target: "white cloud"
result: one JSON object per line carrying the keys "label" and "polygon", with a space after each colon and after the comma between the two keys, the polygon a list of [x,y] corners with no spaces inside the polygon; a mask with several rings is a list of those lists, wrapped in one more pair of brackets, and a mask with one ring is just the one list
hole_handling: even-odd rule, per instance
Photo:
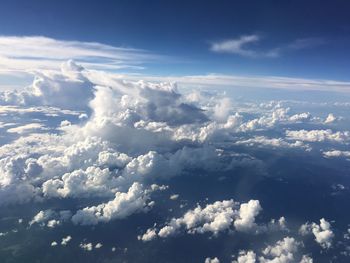
{"label": "white cloud", "polygon": [[313,259],[310,257],[306,255],[303,255],[302,259],[301,259],[300,263],[313,263]]}
{"label": "white cloud", "polygon": [[211,50],[215,52],[222,53],[228,53],[235,54],[247,57],[275,57],[279,55],[277,50],[270,50],[265,52],[257,51],[252,48],[246,47],[250,44],[255,44],[261,40],[260,36],[256,35],[245,35],[236,39],[232,39],[220,42],[213,43],[211,46]]}
{"label": "white cloud", "polygon": [[247,203],[244,203],[240,205],[238,217],[234,222],[234,224],[235,228],[239,231],[249,231],[256,227],[255,218],[259,213],[262,209],[258,200],[251,200]]}
{"label": "white cloud", "polygon": [[142,234],[144,235],[140,235],[139,234],[138,239],[143,241],[145,242],[150,241],[156,238],[157,236],[156,230],[151,228],[149,229],[147,229],[146,233]]}
{"label": "white cloud", "polygon": [[79,246],[80,248],[86,251],[92,251],[93,247],[92,243],[80,243]]}
{"label": "white cloud", "polygon": [[179,194],[174,194],[169,197],[171,201],[172,200],[177,200],[179,196]]}
{"label": "white cloud", "polygon": [[22,134],[29,133],[46,130],[45,125],[44,125],[40,123],[31,123],[27,124],[8,129],[7,132],[10,133],[15,133]]}
{"label": "white cloud", "polygon": [[270,58],[279,57],[283,53],[288,51],[292,51],[309,48],[320,45],[325,43],[324,39],[318,38],[311,38],[297,39],[291,43],[287,44],[281,46],[263,50],[257,45],[262,41],[262,37],[256,34],[252,34],[250,35],[244,35],[239,37],[235,39],[231,39],[219,42],[215,42],[211,44],[210,50],[214,52],[223,53],[227,53],[236,54],[244,57],[257,58],[263,58],[265,57]]}
{"label": "white cloud", "polygon": [[50,228],[53,228],[59,225],[63,222],[69,220],[71,216],[71,211],[67,210],[64,210],[57,212],[51,209],[46,209],[48,210],[42,210],[37,213],[29,223],[30,226],[34,224],[38,224],[42,226],[46,226]]}
{"label": "white cloud", "polygon": [[102,243],[97,243],[95,246],[96,249],[98,249],[102,247],[103,246]]}
{"label": "white cloud", "polygon": [[331,142],[336,142],[341,143],[346,142],[350,140],[350,132],[348,131],[343,131],[345,132],[340,131],[334,132],[332,130],[328,129],[326,130],[287,130],[286,133],[287,138],[296,140],[312,142],[322,142],[326,141]]}
{"label": "white cloud", "polygon": [[[209,204],[204,207],[198,206],[194,209],[186,212],[183,217],[177,218],[172,218],[165,226],[158,230],[158,236],[163,238],[174,235],[178,232],[183,228],[189,233],[197,233],[212,232],[214,235],[222,231],[229,229],[233,222],[235,214],[238,212],[234,210],[236,203],[232,200],[225,200],[223,201],[217,201],[212,204]],[[145,234],[149,233],[144,237],[151,237],[143,241],[148,241],[153,239],[157,236],[154,235],[155,229],[149,229]]]}
{"label": "white cloud", "polygon": [[29,222],[29,225],[32,225],[36,223],[41,224],[46,222],[50,219],[54,217],[55,213],[53,210],[49,209],[47,210],[45,210],[39,211],[39,213],[35,215],[33,219]]}
{"label": "white cloud", "polygon": [[205,259],[204,263],[220,263],[220,261],[217,257],[211,258],[210,259],[209,257]]}
{"label": "white cloud", "polygon": [[281,217],[278,221],[274,220],[267,224],[257,225],[255,222],[255,218],[262,209],[258,200],[250,200],[249,202],[240,204],[231,200],[225,200],[223,201],[217,201],[211,204],[208,204],[203,208],[199,205],[195,208],[186,212],[182,217],[177,218],[173,218],[167,222],[164,226],[158,229],[155,226],[147,230],[145,234],[139,236],[138,239],[144,241],[150,241],[154,239],[158,236],[162,238],[170,237],[185,231],[190,234],[201,234],[209,232],[216,236],[218,233],[230,230],[231,231],[235,230],[241,232],[251,232],[256,234],[273,231],[287,230],[284,217]]}
{"label": "white cloud", "polygon": [[67,237],[62,238],[61,245],[64,246],[65,246],[71,241],[72,237],[68,235]]}
{"label": "white cloud", "polygon": [[[300,91],[308,90],[321,91],[331,91],[348,93],[350,90],[350,82],[325,79],[316,79],[298,78],[275,76],[254,76],[226,75],[214,73],[206,75],[192,75],[173,77],[175,76],[152,76],[142,75],[142,79],[150,81],[161,81],[176,82],[180,87],[191,88],[196,88],[200,87],[205,88],[216,86],[222,87],[247,88],[277,89],[281,90]],[[124,76],[129,79],[139,79],[141,76]]]}
{"label": "white cloud", "polygon": [[96,224],[100,222],[108,222],[114,219],[122,219],[136,212],[146,211],[150,208],[148,203],[149,197],[149,191],[145,190],[142,185],[138,183],[134,183],[129,189],[126,193],[121,192],[117,192],[114,199],[106,203],[103,203],[97,206],[87,207],[81,210],[78,210],[76,214],[72,218],[73,223],[77,224],[88,225],[92,225]]}
{"label": "white cloud", "polygon": [[243,145],[257,147],[255,146],[262,147],[285,148],[304,148],[308,149],[309,147],[302,142],[301,141],[297,141],[292,143],[288,142],[281,138],[268,138],[264,136],[255,136],[255,137],[243,140],[236,141],[235,144],[239,145]]}
{"label": "white cloud", "polygon": [[62,40],[39,36],[0,36],[0,72],[17,72],[41,69],[42,70],[55,70],[64,61],[71,59],[77,60],[84,65],[94,69],[111,70],[126,68],[142,69],[142,63],[161,59],[161,57],[146,51],[132,48],[116,47],[94,42],[85,42]]}
{"label": "white cloud", "polygon": [[56,226],[60,225],[61,222],[59,220],[51,219],[53,220],[49,220],[47,223],[47,227],[51,228],[55,228]]}
{"label": "white cloud", "polygon": [[320,220],[320,224],[314,223],[306,223],[301,226],[298,232],[302,235],[306,235],[312,233],[315,237],[315,241],[320,244],[321,248],[327,249],[331,247],[332,245],[332,241],[334,237],[334,233],[331,229],[331,227],[330,223],[323,218],[321,219]]}
{"label": "white cloud", "polygon": [[324,122],[326,124],[332,123],[338,120],[338,119],[337,116],[336,118],[334,114],[330,113],[329,113]]}
{"label": "white cloud", "polygon": [[282,263],[295,262],[294,255],[294,253],[298,250],[299,242],[298,242],[293,238],[289,237],[285,237],[284,239],[279,241],[273,246],[268,246],[261,252],[265,255],[259,258],[260,263],[271,263],[278,262]]}
{"label": "white cloud", "polygon": [[347,158],[350,157],[350,151],[333,150],[329,151],[327,151],[323,152],[323,155],[328,158],[339,157],[343,157]]}
{"label": "white cloud", "polygon": [[52,247],[54,247],[58,245],[59,244],[55,241],[54,240],[51,244]]}
{"label": "white cloud", "polygon": [[260,256],[257,256],[257,253],[251,250],[241,250],[238,255],[236,260],[233,260],[232,263],[253,263],[257,262],[264,263],[290,263],[294,262],[307,263],[311,263],[313,262],[312,258],[307,255],[302,255],[300,259],[298,251],[299,247],[303,245],[302,243],[296,240],[292,237],[287,236],[281,240],[277,241],[274,245],[269,245],[261,251]]}
{"label": "white cloud", "polygon": [[256,261],[256,255],[253,251],[249,250],[250,251],[240,251],[238,257],[236,258],[238,259],[231,262],[233,263],[255,263]]}

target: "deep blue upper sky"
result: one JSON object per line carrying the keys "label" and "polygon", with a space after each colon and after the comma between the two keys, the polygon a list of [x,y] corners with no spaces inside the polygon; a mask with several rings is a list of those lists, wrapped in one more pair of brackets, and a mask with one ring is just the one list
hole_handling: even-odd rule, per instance
{"label": "deep blue upper sky", "polygon": [[[271,75],[346,80],[350,80],[348,74],[350,67],[350,1],[328,1],[203,1],[111,1],[106,0],[94,1],[88,0],[84,1],[62,0],[58,1],[36,0],[29,1],[21,0],[2,0],[0,8],[0,35],[40,35],[63,40],[93,41],[113,45],[139,48],[176,58],[179,62],[148,68],[149,73],[163,75],[218,73],[252,75]],[[211,52],[210,47],[211,43],[231,39],[236,39],[243,35],[258,35],[261,39],[256,43],[246,45],[250,48],[263,51],[280,48],[284,51],[277,57],[248,57],[235,54]],[[299,39],[313,39],[312,44],[306,48],[296,49],[285,48]]]}

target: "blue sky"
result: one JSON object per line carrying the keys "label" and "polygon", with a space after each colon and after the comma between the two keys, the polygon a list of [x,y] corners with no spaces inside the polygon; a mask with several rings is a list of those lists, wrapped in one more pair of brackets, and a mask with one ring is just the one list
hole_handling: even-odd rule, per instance
{"label": "blue sky", "polygon": [[[54,39],[104,43],[115,47],[129,47],[146,50],[150,53],[165,56],[161,61],[143,61],[144,73],[155,75],[187,75],[212,73],[242,75],[261,75],[343,80],[349,80],[350,56],[349,50],[350,40],[350,19],[348,15],[350,5],[349,1],[65,1],[32,1],[6,0],[1,2],[0,15],[0,36],[43,36]],[[245,36],[256,38],[244,44],[239,48],[253,52],[253,56],[237,51],[213,51],[213,45],[223,43],[228,40],[236,41]],[[265,55],[275,51],[273,56]]]}

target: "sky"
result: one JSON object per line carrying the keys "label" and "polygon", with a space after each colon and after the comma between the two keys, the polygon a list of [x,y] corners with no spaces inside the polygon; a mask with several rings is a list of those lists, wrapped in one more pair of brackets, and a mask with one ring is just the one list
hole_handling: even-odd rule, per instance
{"label": "sky", "polygon": [[95,263],[165,263],[201,262],[206,263],[308,263],[349,262],[350,254],[350,91],[349,66],[350,26],[349,1],[35,1],[2,0],[0,6],[0,263],[74,262]]}
{"label": "sky", "polygon": [[[348,72],[350,66],[348,49],[350,42],[350,20],[348,16],[350,5],[348,1],[190,1],[95,1],[50,1],[6,1],[1,1],[0,18],[0,35],[5,36],[40,36],[67,41],[96,42],[116,47],[123,47],[141,49],[156,55],[163,56],[162,59],[141,61],[145,70],[135,71],[142,74],[163,75],[201,75],[210,73],[236,75],[279,76],[318,79],[328,79],[349,81]],[[230,41],[236,41],[235,45],[224,49],[216,49],[212,47]]]}

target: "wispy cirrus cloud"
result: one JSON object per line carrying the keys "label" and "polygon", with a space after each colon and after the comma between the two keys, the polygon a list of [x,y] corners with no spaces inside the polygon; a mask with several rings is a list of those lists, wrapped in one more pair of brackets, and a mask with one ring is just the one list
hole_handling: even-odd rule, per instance
{"label": "wispy cirrus cloud", "polygon": [[261,39],[260,35],[253,34],[251,35],[245,35],[238,37],[240,38],[233,39],[217,42],[212,43],[210,49],[215,52],[222,53],[228,53],[240,55],[246,57],[275,57],[279,55],[278,50],[273,49],[265,51],[258,51],[251,47],[252,44],[257,44]]}
{"label": "wispy cirrus cloud", "polygon": [[350,92],[350,81],[342,81],[322,79],[295,78],[291,77],[267,76],[246,76],[234,75],[212,74],[208,74],[206,75],[199,75],[177,76],[178,77],[170,76],[164,76],[162,77],[158,76],[134,75],[124,76],[122,77],[132,79],[143,78],[144,80],[155,81],[164,81],[175,82],[185,87],[198,87],[221,86],[241,88],[243,87],[248,88],[280,89],[299,91],[324,91],[341,92],[346,93]]}
{"label": "wispy cirrus cloud", "polygon": [[62,62],[73,59],[86,66],[93,69],[109,70],[126,69],[124,68],[141,69],[144,67],[144,63],[160,60],[162,57],[144,50],[131,48],[119,47],[93,42],[69,41],[56,39],[40,36],[0,36],[0,73],[5,74],[11,73],[14,74],[21,72],[29,71],[35,69],[43,69],[48,70],[53,69],[57,69]]}
{"label": "wispy cirrus cloud", "polygon": [[210,50],[214,52],[221,53],[229,53],[239,55],[244,57],[257,58],[273,58],[281,56],[285,52],[289,50],[296,50],[308,48],[326,43],[323,39],[319,38],[305,38],[297,39],[288,44],[281,46],[274,47],[269,49],[259,49],[257,48],[262,39],[261,35],[253,34],[250,35],[244,35],[237,38],[221,41],[211,43]]}

